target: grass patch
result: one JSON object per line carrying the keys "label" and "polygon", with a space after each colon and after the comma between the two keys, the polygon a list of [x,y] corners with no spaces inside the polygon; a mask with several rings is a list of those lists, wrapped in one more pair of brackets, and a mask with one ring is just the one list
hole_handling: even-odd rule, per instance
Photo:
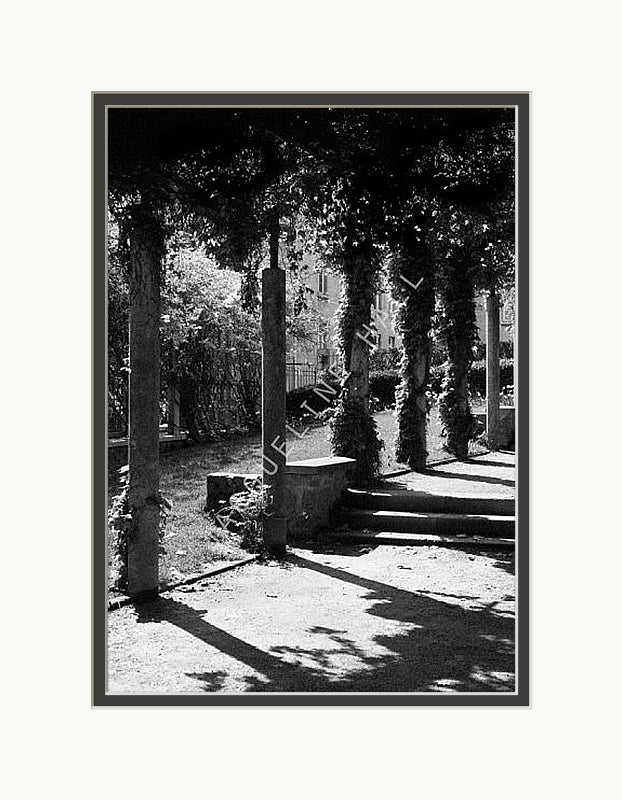
{"label": "grass patch", "polygon": [[[205,571],[223,562],[241,559],[249,555],[240,545],[240,536],[211,521],[203,508],[205,501],[205,475],[210,472],[224,471],[259,474],[261,466],[261,436],[253,435],[199,445],[189,445],[161,456],[161,492],[173,505],[168,517],[164,544],[166,552],[162,562],[162,584],[178,580],[188,575]],[[289,461],[330,456],[330,450],[328,425],[316,425],[310,427],[306,435],[300,439],[290,436]],[[380,436],[386,445],[381,454],[383,472],[394,471],[407,467],[396,460],[394,447],[395,421],[392,410],[375,414]],[[429,463],[447,458],[442,441],[438,413],[434,407],[431,412],[428,428]],[[473,454],[485,452],[485,448],[475,444],[471,448]],[[111,569],[110,580],[116,578]]]}

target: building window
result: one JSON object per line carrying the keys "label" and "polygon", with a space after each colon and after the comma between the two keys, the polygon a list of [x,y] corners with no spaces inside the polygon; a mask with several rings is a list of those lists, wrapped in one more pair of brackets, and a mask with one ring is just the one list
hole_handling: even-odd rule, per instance
{"label": "building window", "polygon": [[394,336],[389,336],[388,339],[388,347],[391,348],[395,348],[395,341],[396,341]]}
{"label": "building window", "polygon": [[328,277],[327,273],[323,272],[318,272],[318,293],[320,296],[327,295],[328,291]]}

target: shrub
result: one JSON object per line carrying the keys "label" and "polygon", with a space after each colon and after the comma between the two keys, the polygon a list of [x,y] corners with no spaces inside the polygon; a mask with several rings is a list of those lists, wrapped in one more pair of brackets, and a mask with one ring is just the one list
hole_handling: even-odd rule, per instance
{"label": "shrub", "polygon": [[390,348],[385,348],[374,350],[370,353],[369,362],[369,366],[370,372],[374,373],[379,372],[392,371],[397,369],[401,358],[401,350],[395,347]]}
{"label": "shrub", "polygon": [[[486,395],[486,360],[473,361],[469,373],[469,386],[471,395]],[[513,359],[500,358],[500,383],[501,387],[513,385],[514,381],[514,373],[513,375],[514,364]]]}
{"label": "shrub", "polygon": [[500,342],[500,357],[503,359],[510,359],[510,360],[514,358],[514,351],[513,340]]}
{"label": "shrub", "polygon": [[[469,392],[472,397],[485,398],[486,394],[486,364],[485,360],[473,361],[469,373]],[[513,386],[514,381],[513,368],[514,363],[512,359],[501,358],[500,363],[500,384],[506,394],[509,394],[509,388]],[[444,376],[444,365],[433,366],[430,371],[430,389],[433,396],[437,396],[441,393]]]}
{"label": "shrub", "polygon": [[265,517],[269,512],[271,498],[266,490],[260,485],[232,495],[228,505],[213,513],[212,517],[226,530],[239,534],[241,537],[240,546],[250,552],[262,552],[264,547],[263,532],[263,522]]}
{"label": "shrub", "polygon": [[375,410],[382,410],[394,407],[395,403],[395,395],[396,389],[400,382],[400,377],[397,370],[385,370],[370,373],[370,394],[375,400]]}
{"label": "shrub", "polygon": [[318,385],[294,389],[288,392],[286,396],[286,415],[289,421],[311,418],[316,419],[318,414],[327,412],[330,408],[334,407],[341,393],[341,384],[334,374],[328,371],[320,373]]}

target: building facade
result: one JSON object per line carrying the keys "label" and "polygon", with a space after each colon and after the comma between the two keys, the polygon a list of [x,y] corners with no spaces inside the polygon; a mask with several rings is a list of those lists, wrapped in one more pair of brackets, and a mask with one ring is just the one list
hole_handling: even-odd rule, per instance
{"label": "building facade", "polygon": [[[317,316],[317,329],[315,340],[302,347],[300,345],[288,347],[286,357],[288,390],[314,384],[322,371],[330,368],[339,372],[339,353],[336,341],[338,329],[337,321],[342,285],[341,279],[336,273],[323,269],[311,259],[305,259],[308,267],[304,280],[307,303]],[[394,329],[394,306],[387,291],[379,291],[376,295],[371,312],[371,316],[375,323],[375,334],[369,333],[368,340],[380,348],[398,347],[401,343]]]}

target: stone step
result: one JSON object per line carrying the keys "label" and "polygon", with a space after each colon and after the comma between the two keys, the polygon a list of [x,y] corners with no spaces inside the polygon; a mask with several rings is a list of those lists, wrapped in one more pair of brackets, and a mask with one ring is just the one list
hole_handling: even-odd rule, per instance
{"label": "stone step", "polygon": [[512,538],[457,535],[457,536],[425,534],[403,533],[388,531],[333,530],[328,535],[328,540],[343,543],[361,543],[375,545],[428,546],[457,547],[482,550],[491,549],[513,549],[516,541]]}
{"label": "stone step", "polygon": [[510,497],[485,497],[455,496],[403,489],[393,490],[367,490],[347,489],[343,495],[343,504],[349,508],[395,511],[424,512],[451,514],[464,514],[514,516],[515,511],[515,499]]}
{"label": "stone step", "polygon": [[417,534],[453,536],[483,536],[512,539],[515,537],[515,518],[511,516],[483,514],[446,514],[377,510],[367,510],[343,509],[337,514],[336,527],[346,526],[352,529],[362,531],[366,529]]}

